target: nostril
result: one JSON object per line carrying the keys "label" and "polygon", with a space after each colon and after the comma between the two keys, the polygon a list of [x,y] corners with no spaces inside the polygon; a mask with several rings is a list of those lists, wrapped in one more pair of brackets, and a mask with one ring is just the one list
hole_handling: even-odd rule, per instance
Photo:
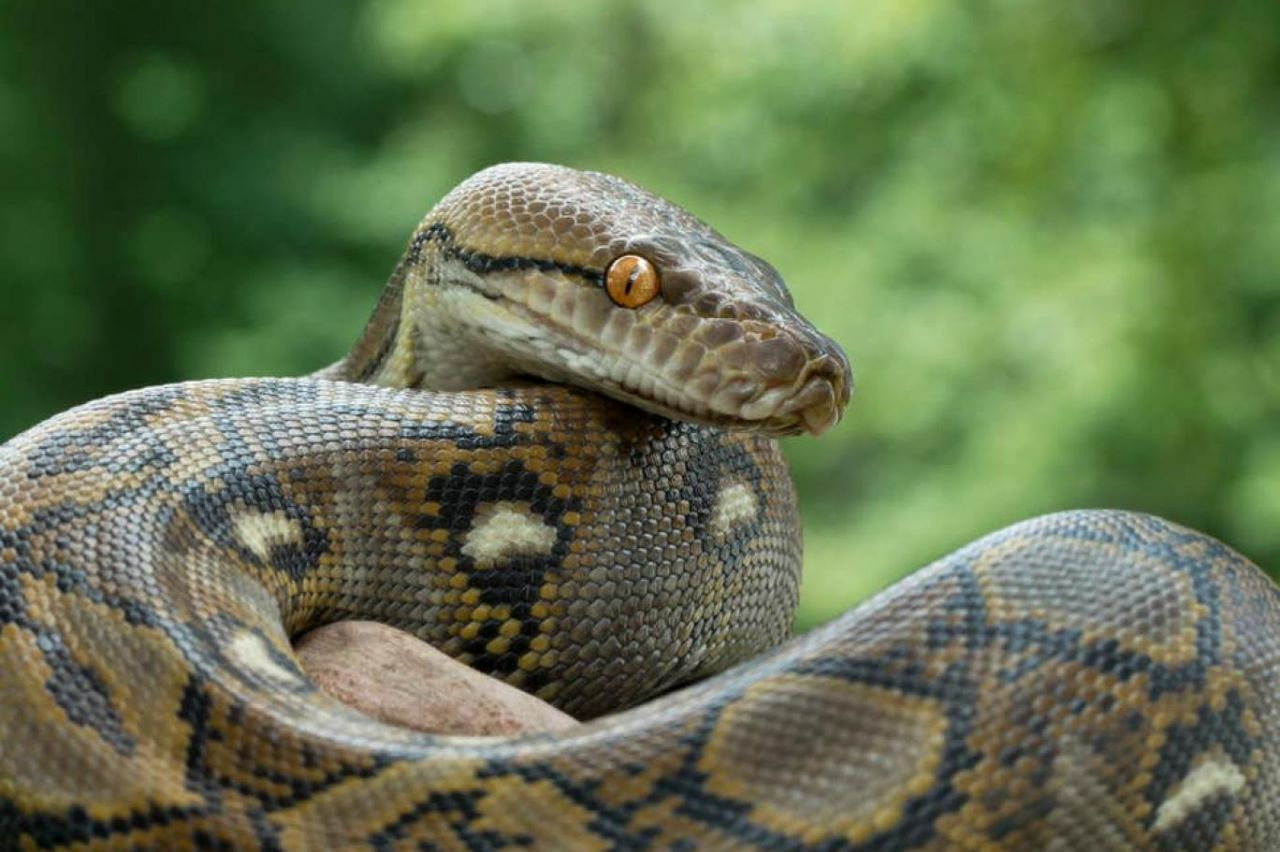
{"label": "nostril", "polygon": [[841,407],[837,402],[837,392],[835,384],[827,377],[811,373],[809,378],[791,402],[790,411],[797,415],[804,429],[815,435],[820,434],[840,420]]}
{"label": "nostril", "polygon": [[793,398],[789,407],[791,411],[798,415],[802,428],[814,435],[819,435],[839,421],[850,396],[851,372],[847,361],[837,347],[834,351],[829,350],[810,363],[805,381],[800,390]]}
{"label": "nostril", "polygon": [[837,405],[843,407],[848,401],[851,393],[852,377],[851,368],[843,353],[837,349],[834,353],[829,353],[822,356],[812,368],[812,374],[825,378],[832,385]]}

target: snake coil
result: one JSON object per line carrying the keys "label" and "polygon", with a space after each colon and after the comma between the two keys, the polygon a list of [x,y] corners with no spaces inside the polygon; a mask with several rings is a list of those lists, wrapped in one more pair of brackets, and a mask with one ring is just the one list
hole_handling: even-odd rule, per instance
{"label": "snake coil", "polygon": [[[363,334],[346,358],[311,378],[200,381],[128,392],[63,413],[0,446],[0,848],[494,848],[1053,849],[1280,849],[1280,593],[1257,568],[1215,540],[1149,516],[1107,511],[1062,513],[1014,525],[936,562],[825,627],[785,643],[798,593],[800,546],[794,492],[774,437],[831,427],[850,396],[850,368],[841,350],[800,316],[776,271],[677,207],[617,178],[545,165],[513,164],[483,170],[452,191],[420,224]],[[374,721],[322,694],[297,664],[289,638],[316,625],[355,617],[388,622],[592,722],[566,732],[493,740],[427,735]]]}

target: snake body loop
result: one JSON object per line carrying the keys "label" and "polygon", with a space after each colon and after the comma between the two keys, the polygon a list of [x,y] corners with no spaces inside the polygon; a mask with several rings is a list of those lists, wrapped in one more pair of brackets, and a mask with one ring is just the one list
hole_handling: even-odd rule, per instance
{"label": "snake body loop", "polygon": [[[498,848],[1055,849],[1277,849],[1280,831],[1280,593],[1256,567],[1215,540],[1150,516],[1103,511],[1056,514],[1007,528],[938,561],[825,627],[784,644],[799,587],[800,543],[793,489],[773,436],[830,428],[850,398],[850,366],[839,348],[799,316],[777,272],[680,209],[615,177],[516,163],[482,171],[451,192],[420,224],[361,338],[345,358],[312,378],[207,381],[144,389],[91,403],[53,418],[0,447],[0,848]],[[320,692],[297,664],[289,640],[308,628],[353,617],[401,626],[468,663],[594,721],[562,733],[490,740],[427,735],[373,721]]]}

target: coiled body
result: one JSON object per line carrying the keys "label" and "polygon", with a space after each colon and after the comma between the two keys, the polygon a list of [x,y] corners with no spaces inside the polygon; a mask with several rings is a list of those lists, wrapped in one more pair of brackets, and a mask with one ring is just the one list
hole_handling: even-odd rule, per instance
{"label": "coiled body", "polygon": [[[568,304],[545,314],[650,369],[600,368],[601,393],[506,378],[498,390],[438,390],[441,335],[477,333],[445,303],[492,303],[493,348],[446,371],[458,384],[485,384],[510,368],[509,346],[523,334],[533,374],[559,376],[573,362],[570,340],[527,339],[534,321],[502,301],[521,279],[520,303],[533,311],[544,278],[592,280],[596,215],[576,237],[533,191],[503,205],[483,181],[458,210],[427,219],[360,344],[321,379],[230,379],[134,391],[65,413],[0,447],[0,844],[26,849],[78,843],[157,848],[545,848],[1270,849],[1280,831],[1280,593],[1258,569],[1216,541],[1149,516],[1085,511],[1035,519],[979,541],[925,569],[835,622],[781,647],[796,599],[800,546],[791,485],[770,432],[826,428],[847,398],[847,364],[789,310],[763,266],[704,231],[686,256],[673,236],[635,227],[657,218],[652,197],[606,183],[609,224],[655,257],[664,305],[620,314]],[[564,733],[491,741],[425,735],[375,722],[320,693],[296,664],[288,640],[311,625],[367,617],[406,628],[461,658],[583,716],[596,716],[746,661],[700,683]],[[535,232],[510,240],[539,263],[523,263],[465,230],[527,210]],[[715,256],[763,296],[705,299],[716,274],[692,281],[693,258]],[[661,337],[683,315],[701,351],[688,372],[699,402],[661,388],[693,358]],[[601,190],[597,179],[534,171],[535,183],[578,202],[572,222]],[[532,179],[524,171],[487,177],[503,189]]]}

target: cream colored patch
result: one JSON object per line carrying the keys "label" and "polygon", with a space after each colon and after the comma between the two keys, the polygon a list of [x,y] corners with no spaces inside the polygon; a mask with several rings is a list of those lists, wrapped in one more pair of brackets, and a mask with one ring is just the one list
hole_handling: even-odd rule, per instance
{"label": "cream colored patch", "polygon": [[556,540],[556,530],[531,512],[526,505],[502,500],[478,510],[471,528],[460,551],[480,563],[495,563],[503,559],[518,555],[545,555],[551,552]]}
{"label": "cream colored patch", "polygon": [[944,752],[947,719],[936,700],[906,696],[893,690],[820,676],[779,675],[751,686],[724,711],[708,739],[697,769],[705,773],[709,792],[752,804],[751,820],[809,843],[839,833],[854,845],[896,824],[908,799],[929,792]]}
{"label": "cream colored patch", "polygon": [[285,544],[297,544],[302,542],[302,529],[296,520],[288,518],[280,511],[265,513],[250,510],[241,510],[231,515],[231,519],[237,538],[256,555],[264,560],[269,558],[272,547]]}
{"label": "cream colored patch", "polygon": [[721,535],[727,535],[736,525],[749,522],[756,517],[758,510],[758,499],[749,486],[742,482],[736,482],[722,487],[718,495],[711,522],[712,530]]}
{"label": "cream colored patch", "polygon": [[1205,801],[1219,794],[1236,794],[1245,786],[1246,780],[1243,774],[1231,759],[1218,747],[1196,759],[1191,769],[1159,806],[1152,828],[1154,832],[1159,833],[1176,826],[1188,817]]}
{"label": "cream colored patch", "polygon": [[242,630],[231,639],[227,649],[228,656],[244,669],[255,672],[269,678],[279,681],[297,682],[297,674],[280,664],[272,655],[266,641],[260,636],[252,631]]}
{"label": "cream colored patch", "polygon": [[1106,784],[1107,768],[1090,747],[1074,737],[1065,734],[1060,744],[1060,751],[1052,765],[1053,773],[1049,785],[1055,805],[1044,818],[1049,840],[1044,852],[1066,852],[1088,848],[1107,849],[1124,849],[1133,847],[1141,829],[1123,802]]}

